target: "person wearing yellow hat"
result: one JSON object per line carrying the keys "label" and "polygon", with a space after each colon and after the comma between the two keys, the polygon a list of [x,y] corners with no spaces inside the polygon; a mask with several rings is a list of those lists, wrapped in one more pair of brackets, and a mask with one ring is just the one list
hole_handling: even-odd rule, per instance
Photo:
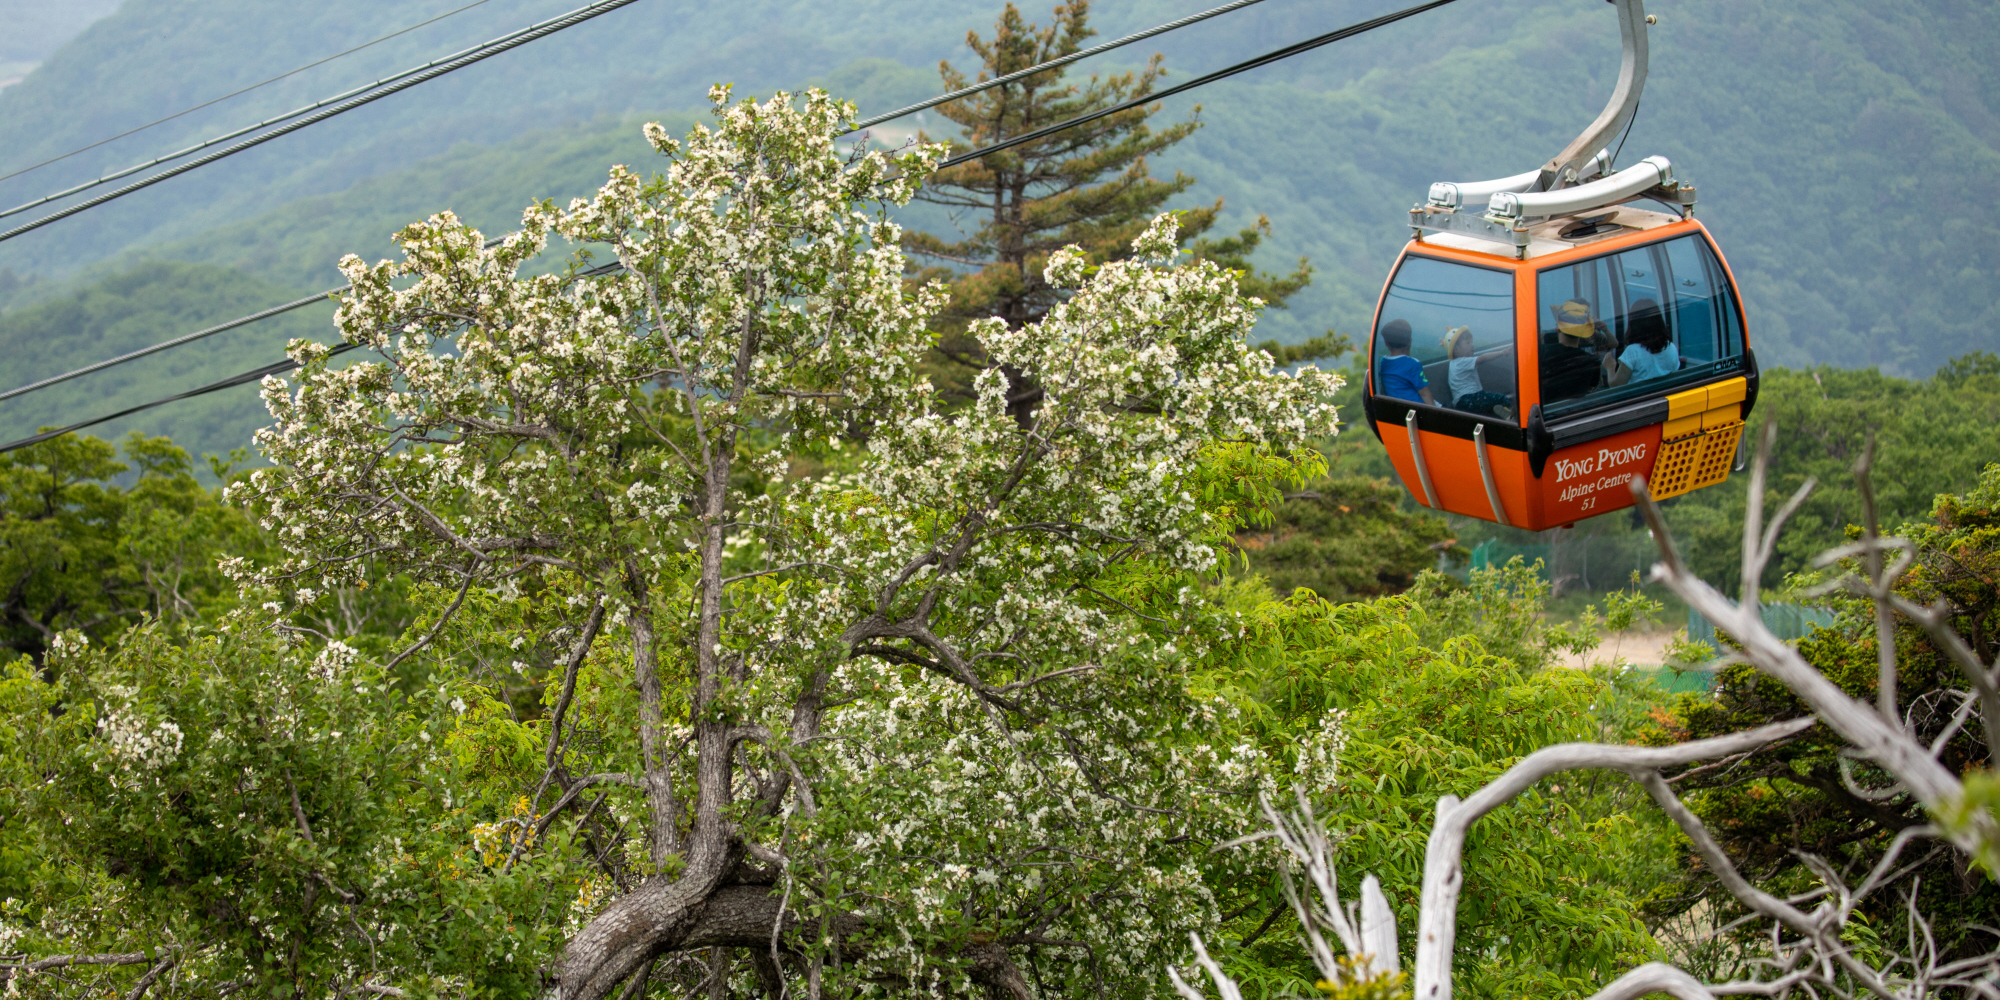
{"label": "person wearing yellow hat", "polygon": [[1590,304],[1578,299],[1571,299],[1552,307],[1556,328],[1551,336],[1546,334],[1540,346],[1540,362],[1543,402],[1547,403],[1580,396],[1599,386],[1605,363],[1617,364],[1615,357],[1607,354],[1603,359],[1591,347],[1605,326],[1595,318]]}

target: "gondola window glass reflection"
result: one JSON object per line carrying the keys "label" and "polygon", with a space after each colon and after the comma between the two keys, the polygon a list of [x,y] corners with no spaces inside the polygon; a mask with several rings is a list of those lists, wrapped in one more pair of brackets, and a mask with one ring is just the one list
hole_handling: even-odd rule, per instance
{"label": "gondola window glass reflection", "polygon": [[1608,403],[1663,394],[1740,369],[1743,341],[1740,318],[1715,254],[1701,237],[1692,235],[1540,272],[1538,276],[1539,351],[1542,404],[1547,418]]}
{"label": "gondola window glass reflection", "polygon": [[[1515,395],[1514,306],[1512,273],[1412,255],[1405,257],[1384,298],[1377,322],[1375,352],[1377,394],[1414,398],[1395,389],[1411,384],[1403,369],[1421,368],[1423,384],[1437,404],[1489,416],[1509,417]],[[1415,364],[1400,359],[1404,349]]]}

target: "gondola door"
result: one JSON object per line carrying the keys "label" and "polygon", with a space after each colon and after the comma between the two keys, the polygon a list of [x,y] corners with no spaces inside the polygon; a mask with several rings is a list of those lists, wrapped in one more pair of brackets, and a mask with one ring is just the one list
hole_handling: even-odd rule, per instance
{"label": "gondola door", "polygon": [[1701,225],[1689,219],[1638,240],[1622,240],[1586,256],[1577,251],[1548,257],[1536,272],[1532,335],[1523,329],[1523,344],[1537,355],[1526,427],[1531,478],[1530,522],[1543,527],[1569,523],[1632,505],[1632,477],[1645,476],[1652,498],[1663,499],[1727,480],[1755,389],[1756,371],[1746,343],[1740,305],[1726,266]]}

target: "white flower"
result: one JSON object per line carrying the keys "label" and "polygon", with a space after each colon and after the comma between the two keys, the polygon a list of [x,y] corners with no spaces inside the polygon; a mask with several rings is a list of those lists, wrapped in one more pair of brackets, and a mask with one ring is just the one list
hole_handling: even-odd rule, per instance
{"label": "white flower", "polygon": [[317,655],[308,671],[309,675],[320,681],[333,682],[359,656],[358,651],[338,640],[331,640]]}

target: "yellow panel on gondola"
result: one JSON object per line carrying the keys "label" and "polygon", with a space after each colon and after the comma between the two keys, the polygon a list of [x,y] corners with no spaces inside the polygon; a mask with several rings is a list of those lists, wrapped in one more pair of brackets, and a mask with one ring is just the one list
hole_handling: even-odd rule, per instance
{"label": "yellow panel on gondola", "polygon": [[1744,424],[1741,405],[1746,396],[1748,379],[1736,378],[1667,398],[1671,411],[1683,413],[1688,405],[1696,402],[1706,408],[1692,415],[1669,421],[1663,428],[1663,446],[1649,482],[1649,495],[1657,501],[1726,481],[1738,452]]}

